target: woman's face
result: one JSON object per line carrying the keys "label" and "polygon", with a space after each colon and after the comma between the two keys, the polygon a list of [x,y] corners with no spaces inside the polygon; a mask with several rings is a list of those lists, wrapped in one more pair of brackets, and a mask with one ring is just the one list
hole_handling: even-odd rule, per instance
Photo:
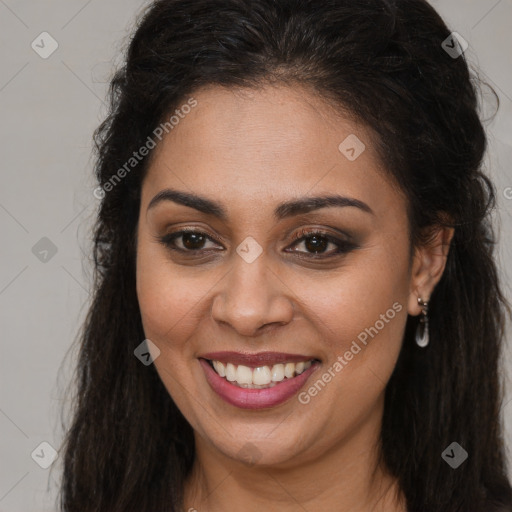
{"label": "woman's face", "polygon": [[[419,277],[410,264],[406,201],[384,176],[368,132],[361,126],[334,113],[329,106],[304,89],[281,86],[239,91],[217,87],[202,89],[192,96],[198,105],[187,110],[156,149],[143,186],[137,237],[137,289],[145,335],[161,351],[153,363],[170,395],[195,430],[197,448],[216,456],[282,466],[316,458],[351,439],[359,439],[363,447],[378,436],[385,388],[400,351],[407,313],[419,314],[416,289]],[[156,195],[167,189],[170,193],[151,204]],[[184,228],[197,234],[179,234]]]}

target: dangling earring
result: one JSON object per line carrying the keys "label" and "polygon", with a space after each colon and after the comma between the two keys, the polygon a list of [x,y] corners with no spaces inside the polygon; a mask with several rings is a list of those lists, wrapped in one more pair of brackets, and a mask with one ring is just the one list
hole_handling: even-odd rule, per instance
{"label": "dangling earring", "polygon": [[422,312],[422,316],[419,321],[416,332],[415,337],[416,344],[420,347],[426,347],[429,343],[429,332],[428,309],[428,302],[423,300],[418,296],[418,302],[423,308]]}

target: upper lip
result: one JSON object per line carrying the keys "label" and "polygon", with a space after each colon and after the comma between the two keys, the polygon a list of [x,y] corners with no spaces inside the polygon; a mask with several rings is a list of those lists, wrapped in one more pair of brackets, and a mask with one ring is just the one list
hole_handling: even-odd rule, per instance
{"label": "upper lip", "polygon": [[300,362],[305,362],[316,359],[315,357],[306,355],[274,352],[245,353],[229,351],[220,351],[205,354],[198,356],[201,358],[224,363],[230,363],[238,365],[242,365],[255,368],[262,366],[272,366],[276,364],[291,362],[297,363]]}

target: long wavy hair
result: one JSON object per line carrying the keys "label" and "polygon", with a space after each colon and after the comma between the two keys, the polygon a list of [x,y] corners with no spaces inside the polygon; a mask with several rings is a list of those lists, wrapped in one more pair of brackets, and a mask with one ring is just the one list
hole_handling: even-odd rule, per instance
{"label": "long wavy hair", "polygon": [[[181,511],[184,482],[191,469],[195,452],[193,431],[165,389],[153,365],[145,366],[134,356],[134,349],[145,339],[136,292],[136,234],[142,181],[148,167],[149,155],[110,188],[106,184],[170,115],[203,85],[260,88],[266,84],[304,85],[339,111],[356,118],[373,130],[375,145],[390,177],[407,196],[411,248],[426,241],[431,226],[450,226],[456,228],[444,273],[429,301],[430,345],[420,350],[413,341],[418,318],[408,316],[401,354],[387,387],[381,437],[381,459],[398,480],[411,512],[512,511],[512,491],[507,475],[500,417],[503,390],[499,369],[506,319],[512,312],[502,292],[494,257],[495,237],[491,214],[496,205],[496,189],[481,168],[488,141],[478,112],[482,81],[462,55],[454,59],[441,45],[452,33],[426,0],[161,0],[151,3],[140,16],[124,60],[110,83],[110,113],[95,132],[97,181],[105,192],[100,204],[93,235],[94,285],[87,316],[80,330],[78,361],[75,369],[71,417],[62,448],[63,473],[59,499],[62,512]],[[453,470],[440,455],[455,440],[470,454],[459,468]]]}

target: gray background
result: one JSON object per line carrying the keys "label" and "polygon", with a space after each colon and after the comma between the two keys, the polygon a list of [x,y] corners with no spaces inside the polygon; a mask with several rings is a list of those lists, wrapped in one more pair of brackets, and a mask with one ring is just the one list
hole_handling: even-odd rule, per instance
{"label": "gray background", "polygon": [[[48,469],[39,468],[30,455],[44,440],[58,450],[62,439],[60,413],[76,351],[70,348],[86,312],[91,274],[87,238],[97,203],[93,194],[91,134],[106,113],[104,101],[112,67],[119,62],[121,49],[144,2],[133,0],[51,0],[44,2],[20,0],[0,0],[0,125],[2,184],[0,195],[0,223],[3,240],[0,250],[0,310],[2,330],[0,364],[0,512],[54,511],[60,458]],[[510,238],[512,219],[512,117],[512,68],[510,56],[512,47],[512,0],[442,0],[432,2],[453,30],[461,34],[470,44],[466,55],[498,92],[501,102],[500,112],[488,126],[490,145],[485,164],[498,189],[500,232],[499,261],[506,294],[511,301],[512,248]],[[508,326],[509,347],[504,366],[508,374],[508,389],[504,404],[504,417],[508,438],[512,437],[511,345],[512,329]],[[48,59],[42,59],[30,45],[43,32],[48,32],[58,43],[58,48]],[[57,249],[56,255],[39,253],[32,248],[46,236]],[[489,111],[489,102],[485,94],[483,100],[485,111]],[[44,51],[51,47],[47,39]]]}

